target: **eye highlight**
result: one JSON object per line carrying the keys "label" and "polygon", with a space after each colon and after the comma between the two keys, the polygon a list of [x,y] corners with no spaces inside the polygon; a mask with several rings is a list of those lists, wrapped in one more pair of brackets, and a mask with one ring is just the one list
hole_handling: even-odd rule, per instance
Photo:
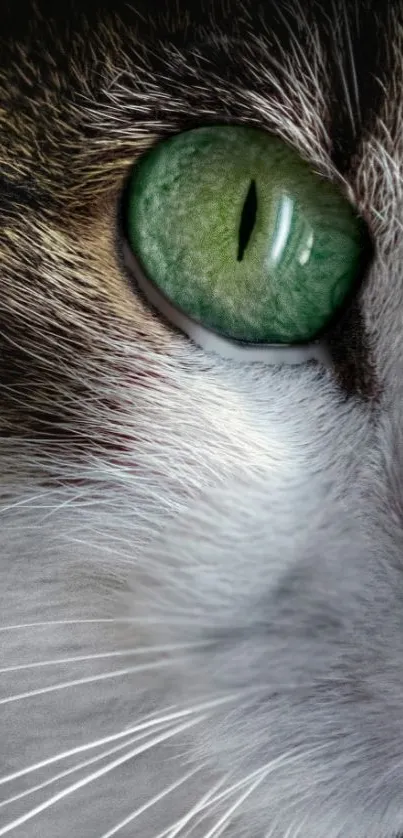
{"label": "eye highlight", "polygon": [[355,289],[368,258],[369,236],[365,223],[335,185],[318,175],[283,141],[259,129],[242,126],[212,126],[187,131],[166,140],[144,155],[133,169],[128,185],[124,219],[128,243],[145,276],[176,309],[197,323],[225,338],[250,344],[302,344],[317,338],[338,314]]}

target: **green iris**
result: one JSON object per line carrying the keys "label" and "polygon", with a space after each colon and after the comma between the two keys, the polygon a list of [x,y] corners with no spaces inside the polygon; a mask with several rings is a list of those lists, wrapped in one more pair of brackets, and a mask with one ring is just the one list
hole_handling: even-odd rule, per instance
{"label": "green iris", "polygon": [[203,325],[229,338],[254,343],[297,343],[311,340],[329,324],[355,287],[369,242],[366,226],[336,186],[318,175],[283,141],[258,129],[241,126],[214,126],[187,131],[162,142],[146,154],[133,170],[128,187],[126,224],[129,243],[147,277],[175,307]]}

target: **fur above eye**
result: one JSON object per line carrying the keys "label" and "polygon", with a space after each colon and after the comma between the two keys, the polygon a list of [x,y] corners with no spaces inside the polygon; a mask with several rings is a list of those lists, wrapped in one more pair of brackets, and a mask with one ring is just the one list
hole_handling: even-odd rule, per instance
{"label": "fur above eye", "polygon": [[131,173],[124,210],[128,243],[145,275],[173,306],[196,322],[226,338],[252,344],[299,344],[312,341],[328,327],[352,295],[368,258],[369,238],[366,225],[335,184],[314,173],[306,162],[279,138],[253,127],[224,125],[204,127],[183,132],[160,143],[141,158]]}

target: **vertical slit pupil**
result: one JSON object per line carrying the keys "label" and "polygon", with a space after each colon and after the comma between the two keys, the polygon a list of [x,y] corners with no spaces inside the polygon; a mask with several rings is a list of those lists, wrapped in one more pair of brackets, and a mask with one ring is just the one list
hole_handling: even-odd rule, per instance
{"label": "vertical slit pupil", "polygon": [[242,261],[246,249],[256,221],[257,207],[257,196],[255,180],[252,180],[245,200],[241,216],[239,232],[237,261]]}

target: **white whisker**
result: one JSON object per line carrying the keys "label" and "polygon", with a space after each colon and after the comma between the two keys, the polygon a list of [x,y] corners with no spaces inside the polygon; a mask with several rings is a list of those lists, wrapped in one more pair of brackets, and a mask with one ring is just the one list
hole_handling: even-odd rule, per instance
{"label": "white whisker", "polygon": [[173,665],[174,659],[170,660],[165,660],[142,665],[109,672],[94,676],[90,676],[83,678],[64,682],[54,685],[38,689],[21,693],[15,695],[0,699],[0,705],[4,705],[15,702],[77,686],[81,686],[123,676],[161,669]]}
{"label": "white whisker", "polygon": [[218,838],[226,828],[233,814],[242,804],[256,789],[263,781],[270,772],[272,768],[268,768],[265,772],[260,772],[260,774],[250,786],[226,811],[211,829],[205,834],[204,838]]}
{"label": "white whisker", "polygon": [[266,771],[266,768],[261,768],[252,772],[241,780],[238,781],[231,786],[224,790],[219,794],[213,797],[210,801],[211,805],[221,802],[233,794],[248,783],[250,783],[253,779],[255,777],[259,776]]}
{"label": "white whisker", "polygon": [[209,791],[205,793],[199,801],[190,809],[188,813],[177,821],[170,827],[158,836],[155,838],[174,838],[178,835],[194,816],[204,809],[216,790],[221,787],[229,775],[227,775],[216,783]]}
{"label": "white whisker", "polygon": [[5,626],[0,626],[0,632],[36,628],[45,628],[53,626],[72,626],[86,624],[124,624],[147,625],[183,625],[185,621],[179,620],[168,620],[161,618],[156,618],[140,617],[138,618],[91,618],[83,619],[61,620],[41,621],[22,624],[13,624]]}
{"label": "white whisker", "polygon": [[[220,804],[237,791],[251,781],[254,776],[259,775],[265,770],[263,769],[258,769],[246,777],[229,787],[219,794],[213,797],[203,805],[200,809],[201,814],[183,836],[183,838],[188,838],[195,829],[218,808]],[[162,838],[162,834],[161,836],[157,836],[157,838]],[[164,838],[165,838],[165,830],[164,832]]]}
{"label": "white whisker", "polygon": [[[239,782],[239,785],[243,785],[248,782],[255,776],[257,776],[251,787],[227,810],[212,829],[202,838],[219,838],[233,813],[242,803],[261,783],[264,779],[275,771],[285,763],[291,765],[300,760],[306,758],[307,753],[305,751],[289,751],[274,759],[260,769],[258,769]],[[325,746],[319,746],[312,749],[309,753],[311,754],[324,749]]]}
{"label": "white whisker", "polygon": [[55,659],[51,659],[27,664],[19,664],[8,667],[0,668],[0,674],[16,671],[28,670],[37,668],[103,659],[136,655],[144,655],[154,653],[163,654],[168,652],[186,650],[192,650],[198,648],[204,648],[206,644],[205,642],[196,643],[168,644],[164,646],[131,648],[109,652]]}
{"label": "white whisker", "polygon": [[201,770],[205,766],[203,765],[189,772],[180,779],[166,788],[145,804],[141,806],[110,830],[99,837],[101,838],[110,838],[127,825],[168,795],[183,784]]}
{"label": "white whisker", "polygon": [[[0,778],[0,785],[7,783],[33,772],[48,766],[56,762],[115,741],[121,738],[129,736],[133,733],[149,729],[156,725],[180,719],[207,709],[213,709],[218,702],[206,702],[195,706],[154,718],[155,713],[146,716],[141,723],[117,733],[65,751],[15,772]],[[233,696],[229,696],[229,700],[233,700]],[[219,700],[219,703],[224,703],[224,700]],[[166,706],[165,711],[171,709]]]}
{"label": "white whisker", "polygon": [[75,783],[53,796],[24,815],[19,817],[0,829],[0,836],[5,835],[38,815],[69,795],[91,783],[123,764],[137,756],[148,751],[152,748],[161,743],[198,724],[206,718],[204,715],[196,719],[193,719],[155,737],[151,742],[138,747],[104,767],[95,772],[89,776]]}
{"label": "white whisker", "polygon": [[[265,769],[260,768],[225,789],[219,794],[214,795],[214,791],[220,787],[231,774],[227,774],[204,798],[198,802],[197,808],[191,810],[192,816],[199,814],[200,815],[191,826],[184,835],[183,838],[187,838],[201,822],[211,815],[214,810],[225,800],[247,784],[256,776],[260,776]],[[170,827],[158,835],[154,838],[172,838],[178,834],[175,831],[172,836],[170,830],[180,825],[180,832],[189,821],[191,816],[186,815]]]}
{"label": "white whisker", "polygon": [[18,630],[29,628],[44,628],[53,626],[64,625],[62,626],[71,625],[109,623],[122,622],[126,623],[127,619],[121,619],[117,620],[113,618],[106,618],[96,619],[88,618],[90,619],[66,620],[60,620],[44,621],[21,624],[13,624],[5,626],[0,626],[0,632]]}
{"label": "white whisker", "polygon": [[[0,802],[0,809],[10,804],[41,790],[57,781],[77,772],[110,756],[150,736],[150,731],[147,731],[137,736],[130,738],[125,742],[115,746],[114,747],[78,764],[73,767],[58,773],[47,780],[13,796],[5,800]],[[157,724],[158,729],[164,729],[167,727],[171,727],[171,723],[166,722]]]}

